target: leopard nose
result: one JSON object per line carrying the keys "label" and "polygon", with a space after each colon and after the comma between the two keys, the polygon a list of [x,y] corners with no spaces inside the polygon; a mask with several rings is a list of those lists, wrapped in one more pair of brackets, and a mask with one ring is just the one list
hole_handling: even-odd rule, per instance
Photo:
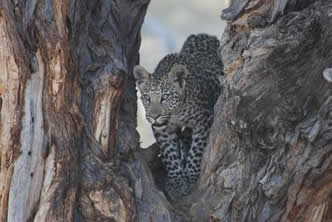
{"label": "leopard nose", "polygon": [[158,114],[151,117],[155,120],[156,120],[161,116]]}
{"label": "leopard nose", "polygon": [[157,115],[153,115],[146,117],[148,121],[152,124],[156,122],[157,122],[157,121],[160,116],[158,113]]}

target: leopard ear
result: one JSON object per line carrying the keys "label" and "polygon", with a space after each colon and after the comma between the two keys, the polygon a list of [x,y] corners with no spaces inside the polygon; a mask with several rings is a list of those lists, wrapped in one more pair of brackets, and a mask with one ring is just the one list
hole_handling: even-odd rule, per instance
{"label": "leopard ear", "polygon": [[134,68],[133,73],[136,80],[137,85],[138,87],[142,85],[143,83],[144,85],[144,82],[150,78],[150,73],[144,68],[142,66],[136,65]]}
{"label": "leopard ear", "polygon": [[171,70],[168,75],[168,82],[172,84],[177,88],[179,89],[183,89],[185,86],[185,77],[187,76],[188,72],[187,68],[183,65],[179,64],[175,64],[171,69]]}

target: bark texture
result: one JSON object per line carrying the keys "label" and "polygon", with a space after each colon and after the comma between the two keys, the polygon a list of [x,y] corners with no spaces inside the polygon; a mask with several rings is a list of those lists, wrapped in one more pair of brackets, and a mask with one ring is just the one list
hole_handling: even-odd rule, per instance
{"label": "bark texture", "polygon": [[173,221],[250,222],[274,222],[287,221],[310,222],[332,222],[332,88],[330,75],[332,63],[332,1],[240,1],[234,0],[229,8],[223,11],[221,17],[230,21],[221,39],[222,41],[220,52],[224,65],[225,76],[223,80],[224,90],[215,107],[215,117],[208,146],[204,155],[201,176],[198,188],[190,197],[173,202],[173,213],[181,217],[173,217]]}
{"label": "bark texture", "polygon": [[151,174],[140,154],[135,152],[138,147],[138,136],[136,132],[136,95],[135,86],[131,72],[134,65],[138,63],[138,51],[140,44],[140,30],[149,0],[99,0],[95,1],[85,0],[49,0],[45,1],[27,0],[2,0],[0,4],[0,148],[0,222],[45,221],[163,221],[157,218],[169,218],[166,199],[154,186]]}
{"label": "bark texture", "polygon": [[[220,53],[224,65],[225,77],[222,81],[224,85],[224,90],[215,107],[215,117],[208,146],[204,155],[201,176],[197,190],[191,196],[172,202],[173,221],[248,222],[272,222],[287,221],[310,222],[332,222],[332,91],[331,78],[332,56],[332,1],[314,1],[278,0],[270,1],[248,0],[233,0],[230,7],[222,12],[221,17],[229,22],[222,38]],[[161,171],[155,170],[155,174],[159,175]]]}
{"label": "bark texture", "polygon": [[215,120],[210,137],[210,141],[203,158],[203,167],[197,190],[192,195],[170,203],[155,185],[152,177],[158,182],[164,176],[157,159],[158,149],[155,144],[152,150],[138,152],[138,136],[136,132],[136,93],[132,73],[133,66],[139,62],[140,29],[149,0],[49,0],[45,1],[29,0],[1,0],[0,8],[0,221],[73,221],[77,222],[90,221],[198,221],[224,222],[233,221],[298,221],[323,222],[332,220],[332,91],[331,78],[332,58],[332,2],[327,0],[269,0],[233,0],[231,6],[222,13],[222,17],[230,22],[222,38],[221,54],[225,69],[224,91],[215,108]]}
{"label": "bark texture", "polygon": [[229,23],[222,38],[221,54],[225,69],[225,89],[215,108],[215,120],[207,149],[204,158],[200,185],[201,195],[191,209],[194,221],[270,221],[298,221],[319,222],[332,221],[332,85],[323,76],[324,70],[332,65],[332,5],[331,1],[297,1],[288,1],[246,1],[233,1],[231,8],[223,11],[222,17],[228,19]]}

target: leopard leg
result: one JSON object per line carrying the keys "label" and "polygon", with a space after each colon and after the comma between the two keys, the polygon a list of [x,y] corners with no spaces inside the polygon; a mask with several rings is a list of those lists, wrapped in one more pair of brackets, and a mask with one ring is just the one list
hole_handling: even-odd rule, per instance
{"label": "leopard leg", "polygon": [[196,127],[193,128],[192,137],[192,141],[191,146],[186,159],[185,174],[188,179],[188,181],[191,186],[195,184],[200,175],[201,164],[201,160],[203,155],[204,150],[207,144],[210,128],[212,123],[213,115],[205,112],[200,115]]}
{"label": "leopard leg", "polygon": [[187,157],[189,150],[191,146],[192,141],[192,129],[187,127],[183,128],[179,128],[177,133],[178,141],[181,155],[182,163],[183,161],[183,166],[185,166],[186,157]]}
{"label": "leopard leg", "polygon": [[184,172],[183,158],[181,154],[178,139],[177,130],[170,128],[166,126],[156,127],[158,126],[153,126],[153,131],[156,139],[160,147],[161,161],[167,172],[167,177],[165,186],[165,190],[169,195],[174,196],[180,196],[186,193],[186,179],[183,174]]}

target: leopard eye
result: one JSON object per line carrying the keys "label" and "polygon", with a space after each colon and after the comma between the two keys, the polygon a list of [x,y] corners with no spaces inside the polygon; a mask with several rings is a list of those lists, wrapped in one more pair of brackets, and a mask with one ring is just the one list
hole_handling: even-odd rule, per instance
{"label": "leopard eye", "polygon": [[149,103],[151,99],[149,95],[147,94],[143,94],[145,95],[141,95],[143,96],[141,97],[143,102],[145,103]]}
{"label": "leopard eye", "polygon": [[161,99],[162,101],[168,99],[169,95],[170,94],[163,94],[161,97]]}

